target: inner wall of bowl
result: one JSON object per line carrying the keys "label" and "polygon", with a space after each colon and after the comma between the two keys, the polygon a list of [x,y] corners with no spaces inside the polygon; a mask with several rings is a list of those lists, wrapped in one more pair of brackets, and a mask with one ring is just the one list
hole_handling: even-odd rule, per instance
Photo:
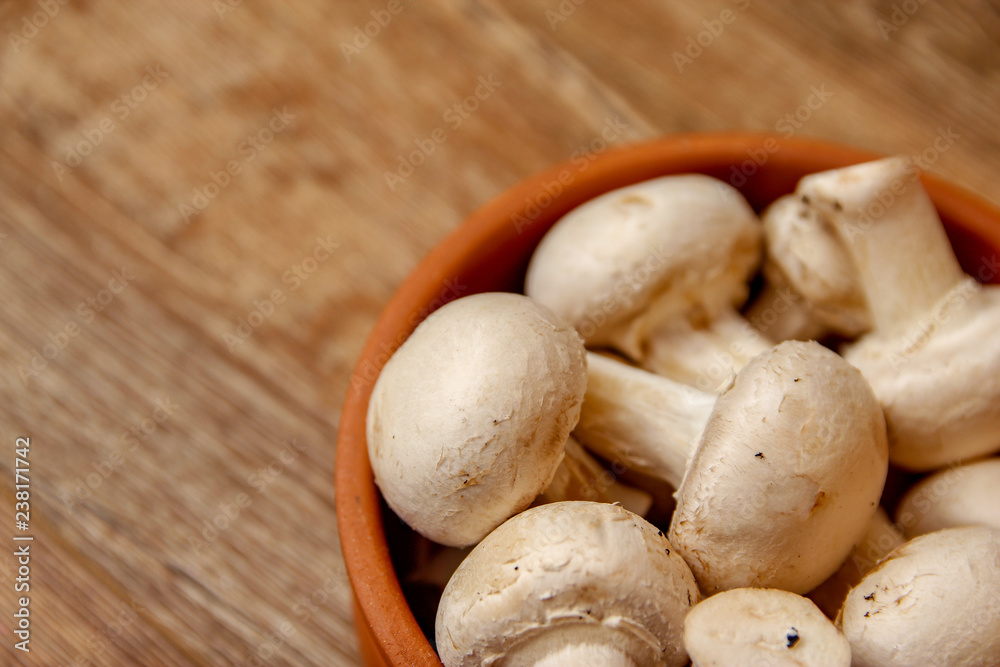
{"label": "inner wall of bowl", "polygon": [[[679,173],[703,173],[735,185],[758,212],[779,196],[790,193],[803,175],[876,158],[863,151],[806,140],[787,142],[771,137],[740,135],[742,139],[723,136],[706,148],[705,140],[687,148],[682,139],[630,147],[602,155],[587,172],[575,173],[566,165],[556,167],[505,193],[469,218],[462,228],[475,228],[474,234],[446,240],[441,249],[460,254],[460,261],[451,263],[452,273],[446,278],[434,277],[436,299],[417,308],[421,317],[454,298],[486,291],[522,291],[524,274],[532,251],[546,231],[568,210],[606,191],[658,176]],[[953,216],[969,217],[969,194],[934,179],[924,179],[940,211],[957,254],[967,272],[988,282],[1000,282],[997,272],[989,273],[1000,253],[1000,215],[973,199],[971,208],[987,222],[971,228],[958,222]],[[433,645],[435,613],[440,590],[412,578],[416,560],[427,558],[444,549],[412,531],[382,502],[382,518],[393,566],[416,620],[428,641]],[[747,159],[768,142],[777,147],[763,164]],[[888,487],[900,489],[908,480],[895,480]]]}

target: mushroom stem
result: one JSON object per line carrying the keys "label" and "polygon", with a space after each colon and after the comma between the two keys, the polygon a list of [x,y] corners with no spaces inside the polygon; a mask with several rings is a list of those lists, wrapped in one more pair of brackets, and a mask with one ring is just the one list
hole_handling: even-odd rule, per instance
{"label": "mushroom stem", "polygon": [[534,663],[533,667],[565,667],[565,665],[586,665],[594,667],[638,667],[634,661],[623,651],[616,647],[599,644],[584,643],[576,645],[564,646]]}
{"label": "mushroom stem", "polygon": [[757,331],[775,340],[816,340],[823,336],[825,327],[813,318],[811,310],[800,295],[779,278],[768,280],[760,292],[747,307],[745,317]]}
{"label": "mushroom stem", "polygon": [[952,250],[934,206],[919,181],[919,174],[906,158],[895,157],[808,176],[801,180],[796,190],[833,222],[857,269],[876,332],[900,332],[946,297],[965,277]]}
{"label": "mushroom stem", "polygon": [[574,500],[585,500],[611,503],[618,502],[626,509],[641,516],[646,516],[652,504],[652,497],[649,493],[618,481],[615,472],[606,469],[572,437],[568,437],[565,446],[565,456],[548,487],[543,491],[535,501],[535,505],[546,503]]}
{"label": "mushroom stem", "polygon": [[580,419],[573,434],[585,445],[606,459],[627,461],[631,467],[664,480],[676,489],[683,478],[689,456],[701,431],[707,423],[717,396],[588,351],[588,383]]}
{"label": "mushroom stem", "polygon": [[685,559],[706,593],[745,586],[782,588],[797,593],[806,593],[835,572],[867,529],[884,485],[887,467],[887,440],[883,411],[861,373],[841,357],[817,343],[786,341],[752,359],[724,392],[716,396],[599,355],[588,353],[588,386],[574,436],[610,460],[625,461],[640,472],[656,476],[674,486],[677,504],[668,529],[671,541]]}
{"label": "mushroom stem", "polygon": [[748,316],[757,328],[776,340],[793,339],[801,340],[818,339],[830,333],[854,338],[871,327],[866,301],[848,251],[825,211],[813,206],[810,198],[795,194],[782,197],[771,204],[762,215],[766,245],[766,255],[763,271],[768,285],[748,310]]}
{"label": "mushroom stem", "polygon": [[854,264],[874,328],[854,343],[841,349],[845,359],[863,372],[883,406],[890,436],[890,460],[898,466],[913,471],[929,471],[955,461],[965,460],[995,452],[1000,445],[995,435],[1000,422],[1000,336],[996,336],[1000,312],[1000,288],[983,286],[962,273],[934,207],[906,158],[892,158],[808,176],[801,181],[796,191],[816,215],[833,225]]}
{"label": "mushroom stem", "polygon": [[735,374],[750,360],[774,345],[755,329],[731,307],[723,307],[713,320],[700,323],[684,318],[677,319],[649,334],[642,360],[642,368],[705,391],[719,392],[729,385]]}

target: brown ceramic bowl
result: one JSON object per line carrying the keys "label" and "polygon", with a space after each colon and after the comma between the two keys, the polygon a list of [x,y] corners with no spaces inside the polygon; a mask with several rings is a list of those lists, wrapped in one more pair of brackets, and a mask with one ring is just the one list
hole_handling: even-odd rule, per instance
{"label": "brown ceramic bowl", "polygon": [[[373,329],[354,372],[343,409],[336,453],[336,509],[344,557],[355,598],[355,623],[365,664],[402,666],[441,665],[417,618],[434,617],[425,600],[407,599],[400,581],[421,538],[411,531],[381,502],[367,458],[365,431],[367,405],[375,378],[385,361],[429,312],[457,297],[485,291],[520,291],[528,259],[545,231],[566,212],[585,201],[612,189],[663,175],[694,172],[708,174],[737,186],[758,211],[779,196],[791,192],[802,175],[881,157],[865,151],[811,139],[742,133],[679,135],[617,149],[559,165],[524,180],[474,213],[428,255],[396,292]],[[1000,252],[1000,212],[968,192],[928,175],[923,180],[943,219],[957,254],[968,274],[1000,283],[995,266]]]}

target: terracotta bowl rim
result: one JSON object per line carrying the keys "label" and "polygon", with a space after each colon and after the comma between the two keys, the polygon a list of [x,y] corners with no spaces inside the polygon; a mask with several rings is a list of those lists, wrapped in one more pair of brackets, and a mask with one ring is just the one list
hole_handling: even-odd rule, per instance
{"label": "terracotta bowl rim", "polygon": [[[342,550],[349,579],[354,592],[357,630],[372,637],[382,658],[392,665],[441,665],[411,612],[393,568],[383,526],[379,497],[367,456],[365,430],[367,403],[379,368],[416,325],[444,281],[469,263],[469,254],[483,253],[506,227],[511,227],[512,212],[523,209],[525,200],[540,194],[543,184],[552,182],[567,169],[577,172],[578,166],[566,161],[532,175],[507,190],[470,215],[419,263],[386,305],[367,340],[350,381],[342,411],[335,457],[335,505]],[[879,158],[881,154],[813,137],[785,137],[771,133],[733,131],[678,134],[610,149],[599,155],[565,187],[562,197],[585,191],[606,191],[638,180],[633,175],[695,172],[711,167],[744,164],[752,152],[764,146],[778,147],[764,159],[816,171]],[[921,178],[942,216],[1000,248],[1000,211],[977,194],[926,173]]]}

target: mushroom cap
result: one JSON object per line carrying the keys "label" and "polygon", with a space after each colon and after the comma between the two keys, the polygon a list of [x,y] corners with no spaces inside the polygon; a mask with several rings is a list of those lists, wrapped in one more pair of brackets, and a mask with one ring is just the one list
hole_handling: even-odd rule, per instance
{"label": "mushroom cap", "polygon": [[989,526],[1000,530],[1000,458],[991,458],[942,470],[923,479],[908,490],[897,507],[896,516],[906,535],[911,538],[946,528],[977,525]]}
{"label": "mushroom cap", "polygon": [[618,505],[577,500],[537,506],[508,520],[477,545],[449,581],[440,602],[436,622],[436,646],[446,667],[490,665],[529,665],[569,644],[606,644],[629,656],[636,665],[684,665],[688,660],[681,641],[683,618],[699,598],[698,587],[688,567],[659,529]]}
{"label": "mushroom cap", "polygon": [[915,471],[932,470],[950,463],[990,454],[1000,449],[1000,286],[982,286],[969,278],[957,287],[932,310],[912,325],[900,336],[881,336],[876,331],[843,350],[844,357],[861,370],[883,404],[889,432],[890,460],[898,466]]}
{"label": "mushroom cap", "polygon": [[739,587],[772,587],[805,594],[835,572],[865,533],[876,510],[887,474],[887,444],[883,411],[860,373],[835,353],[814,342],[787,341],[751,360],[717,401],[676,495],[678,505],[670,525],[670,540],[684,556],[706,594]]}
{"label": "mushroom cap", "polygon": [[586,447],[608,460],[623,461],[628,468],[666,482],[675,488],[680,484],[694,443],[703,428],[715,404],[716,396],[622,362],[606,355],[588,351],[588,384],[575,437]]}
{"label": "mushroom cap", "polygon": [[851,653],[848,641],[814,603],[804,597],[778,589],[754,588],[739,588],[720,593],[702,601],[688,615],[684,623],[684,645],[695,667],[728,667],[732,665],[767,665],[771,667],[851,667]]}
{"label": "mushroom cap", "polygon": [[465,546],[476,542],[511,515],[526,508],[551,480],[563,457],[564,443],[578,420],[586,384],[586,362],[583,344],[576,332],[543,306],[520,294],[488,293],[459,298],[431,314],[387,362],[375,384],[369,405],[367,427],[368,450],[375,480],[388,505],[412,528],[434,541],[451,546]]}
{"label": "mushroom cap", "polygon": [[525,293],[545,304],[579,330],[589,345],[617,347],[637,359],[641,356],[641,342],[657,323],[694,308],[711,318],[724,307],[741,304],[748,294],[747,280],[759,262],[762,232],[758,217],[737,189],[717,179],[699,174],[665,176],[608,192],[570,211],[549,230],[532,255],[526,275]]}
{"label": "mushroom cap", "polygon": [[775,201],[763,212],[762,219],[767,249],[764,273],[775,283],[788,285],[803,298],[811,318],[829,330],[851,338],[871,328],[871,324],[864,293],[860,286],[852,258],[846,250],[836,230],[817,208],[809,206],[799,195],[788,195]]}
{"label": "mushroom cap", "polygon": [[946,665],[968,667],[995,667],[1000,653],[1000,530],[979,526],[946,529],[918,537],[898,548],[865,577],[848,595],[839,620],[844,633],[850,643],[855,667],[886,667],[920,665]]}

